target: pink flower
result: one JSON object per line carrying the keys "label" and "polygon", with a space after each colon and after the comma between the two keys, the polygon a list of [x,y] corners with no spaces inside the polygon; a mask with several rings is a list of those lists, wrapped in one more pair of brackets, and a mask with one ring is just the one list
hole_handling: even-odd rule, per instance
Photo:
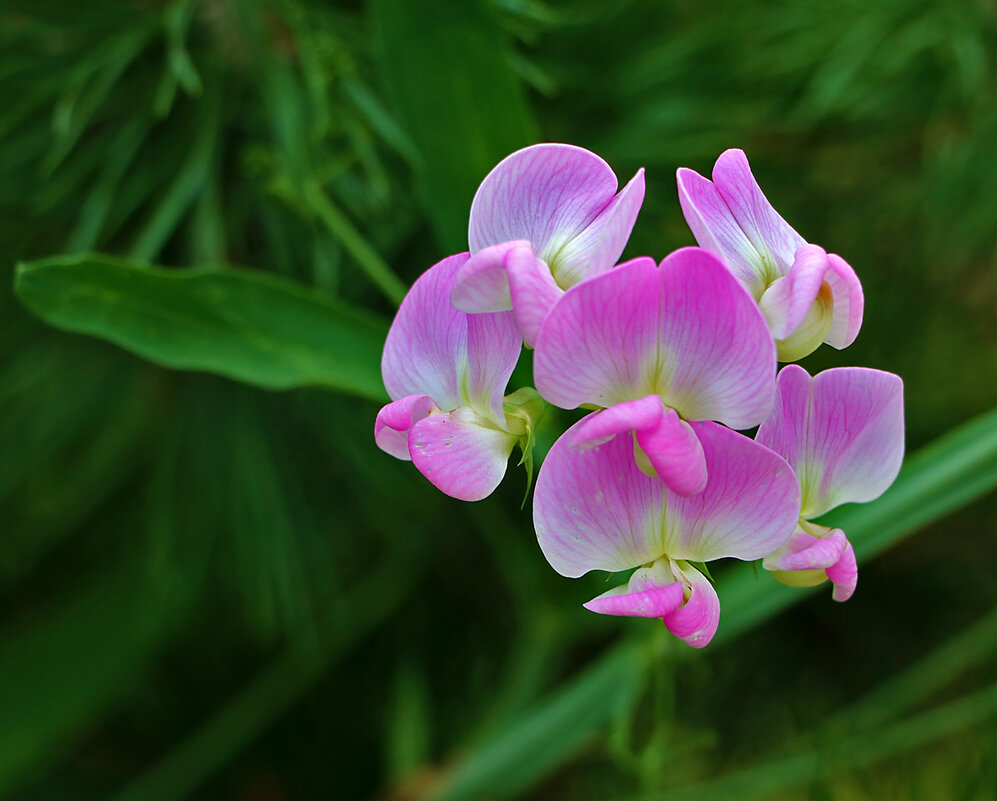
{"label": "pink flower", "polygon": [[469,313],[513,311],[525,342],[531,346],[545,315],[564,291],[589,277],[603,273],[615,265],[628,240],[644,197],[643,169],[617,195],[617,177],[607,163],[589,151],[571,145],[547,143],[528,147],[509,155],[488,174],[475,195],[470,212],[469,243],[472,256],[459,271],[451,300],[456,308]]}
{"label": "pink flower", "polygon": [[582,420],[554,444],[539,473],[534,502],[534,518],[539,544],[550,565],[561,575],[574,578],[596,569],[614,572],[637,568],[628,583],[603,594],[584,605],[598,614],[661,618],[670,631],[693,647],[707,646],[717,630],[720,610],[719,599],[709,580],[693,565],[726,557],[752,561],[770,552],[791,533],[800,511],[800,489],[792,471],[783,459],[744,436],[711,422],[695,422],[690,426],[702,448],[710,477],[703,491],[692,497],[675,496],[662,481],[646,476],[634,462],[629,440],[619,437],[579,453],[568,444],[586,422]]}
{"label": "pink flower", "polygon": [[375,440],[381,449],[399,459],[410,460],[436,487],[454,498],[471,501],[487,497],[502,481],[513,446],[530,442],[533,424],[544,406],[533,390],[522,390],[504,399],[503,393],[520,354],[522,341],[511,313],[468,315],[453,308],[449,301],[457,273],[470,257],[465,253],[442,260],[417,279],[399,309],[387,337],[382,359],[382,378],[392,402],[381,409],[375,423]]}
{"label": "pink flower", "polygon": [[802,494],[801,518],[791,538],[764,559],[763,566],[785,583],[795,586],[812,586],[831,579],[834,600],[845,601],[853,594],[857,583],[857,566],[853,549],[842,531],[813,524],[810,520],[843,503],[873,501],[889,487],[899,472],[904,453],[903,382],[893,373],[858,367],[835,368],[812,377],[802,368],[793,364],[780,371],[777,381],[777,399],[772,415],[760,426],[755,439],[787,460],[798,476]]}
{"label": "pink flower", "polygon": [[699,245],[721,256],[758,303],[777,342],[779,361],[794,361],[814,351],[823,341],[840,350],[853,342],[861,326],[864,304],[861,285],[853,269],[840,256],[826,253],[820,246],[809,244],[772,208],[752,175],[745,153],[737,148],[723,152],[714,166],[712,182],[692,170],[680,168],[676,176],[682,211]]}
{"label": "pink flower", "polygon": [[740,429],[756,426],[769,415],[773,402],[776,365],[774,344],[757,306],[717,257],[699,248],[684,248],[668,256],[658,267],[651,258],[637,258],[570,289],[550,312],[538,335],[534,360],[535,384],[546,401],[566,409],[589,405],[607,408],[587,417],[567,434],[573,447],[594,447],[619,434],[634,432],[636,459],[650,475],[660,476],[677,495],[694,495],[707,484],[707,462],[691,421],[712,420]]}

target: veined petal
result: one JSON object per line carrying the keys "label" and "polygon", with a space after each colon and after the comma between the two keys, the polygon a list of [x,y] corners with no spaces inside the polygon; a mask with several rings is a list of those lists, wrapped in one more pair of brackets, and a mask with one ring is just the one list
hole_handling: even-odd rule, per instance
{"label": "veined petal", "polygon": [[837,254],[828,254],[829,268],[824,279],[831,289],[833,305],[833,315],[830,330],[824,342],[840,350],[850,345],[858,335],[862,323],[864,310],[864,295],[860,281],[852,268]]}
{"label": "veined petal", "polygon": [[555,283],[548,265],[534,255],[532,249],[527,246],[511,250],[506,259],[505,264],[515,319],[526,345],[533,346],[542,324],[551,309],[565,292]]}
{"label": "veined petal", "polygon": [[850,367],[827,370],[812,378],[798,365],[789,365],[780,372],[777,383],[777,400],[772,414],[759,428],[755,439],[787,460],[798,476],[803,494],[802,515],[809,520],[843,503],[870,501],[882,494],[894,480],[900,468],[904,452],[903,383],[899,377],[891,373],[866,368]]}
{"label": "veined petal", "polygon": [[485,178],[476,193],[471,206],[469,225],[470,250],[475,253],[489,246],[513,240],[528,240],[538,256],[549,263],[560,250],[592,222],[615,196],[618,185],[615,173],[603,159],[585,149],[566,144],[544,143],[521,149],[502,160]]}
{"label": "veined petal", "polygon": [[586,609],[600,614],[631,617],[660,618],[678,609],[684,601],[684,585],[676,580],[667,567],[667,560],[660,560],[650,567],[638,569],[631,577],[627,585],[614,588],[583,605]]}
{"label": "veined petal", "polygon": [[763,294],[759,302],[759,306],[768,324],[773,337],[778,340],[787,338],[797,330],[814,304],[829,268],[827,253],[817,245],[805,245],[799,249],[791,267],[785,275],[773,282]]}
{"label": "veined petal", "polygon": [[785,274],[792,264],[796,253],[806,242],[775,210],[762,192],[750,169],[749,162],[741,149],[729,149],[720,155],[715,164],[712,175],[714,184],[730,210],[737,223],[763,259],[771,260],[772,278]]}
{"label": "veined petal", "polygon": [[829,579],[834,584],[833,596],[835,601],[844,601],[851,597],[857,585],[857,566],[853,549],[843,532],[839,529],[829,530],[807,524],[811,530],[817,530],[820,536],[816,536],[800,528],[774,552],[763,560],[763,567],[772,573],[777,580],[790,586],[803,587],[815,586]]}
{"label": "veined petal", "polygon": [[524,240],[515,240],[490,246],[470,256],[457,272],[451,302],[456,309],[468,313],[500,312],[513,310],[505,266],[506,257],[511,250],[525,245],[529,248],[529,243]]}
{"label": "veined petal", "polygon": [[717,630],[720,616],[720,602],[715,590],[709,580],[696,568],[684,561],[672,561],[671,566],[673,572],[686,589],[687,600],[679,609],[664,616],[663,621],[670,632],[694,648],[703,648],[711,642]]}
{"label": "veined petal", "polygon": [[776,363],[774,343],[757,305],[717,257],[700,248],[682,248],[666,258],[658,269],[648,257],[635,259],[570,289],[550,312],[537,338],[534,368],[536,387],[547,400],[565,409],[588,403],[605,407],[655,394],[687,420],[715,419],[738,429],[757,425],[771,411]]}
{"label": "veined petal", "polygon": [[666,409],[657,395],[650,395],[638,400],[623,402],[588,415],[571,429],[574,433],[570,441],[571,446],[579,449],[597,446],[608,441],[617,435],[634,431],[654,428],[658,426]]}
{"label": "veined petal", "polygon": [[466,405],[498,422],[504,419],[502,412],[502,397],[521,350],[521,337],[511,312],[469,315],[454,308],[449,301],[457,274],[469,257],[466,253],[447,258],[432,267],[416,280],[400,307],[388,333],[382,358],[382,376],[389,395],[394,401],[415,394],[428,395],[440,409],[450,410]]}
{"label": "veined petal", "polygon": [[403,460],[410,460],[408,437],[412,425],[430,414],[436,408],[433,400],[427,395],[413,394],[387,404],[378,412],[375,423],[375,442],[384,452]]}
{"label": "veined petal", "polygon": [[573,578],[592,570],[620,571],[654,562],[663,556],[704,562],[727,556],[754,560],[770,553],[791,534],[799,515],[799,488],[791,469],[781,458],[746,437],[714,423],[696,423],[692,426],[704,450],[708,474],[706,489],[693,497],[682,497],[670,491],[662,480],[644,475],[634,461],[632,443],[625,437],[616,437],[598,446],[579,451],[571,446],[583,420],[565,433],[554,445],[541,468],[534,498],[534,521],[540,546],[555,571]]}
{"label": "veined petal", "polygon": [[838,561],[826,570],[828,577],[833,585],[832,599],[838,602],[847,601],[853,594],[857,586],[858,567],[856,557],[851,543],[846,538],[845,547]]}
{"label": "veined petal", "polygon": [[490,495],[501,481],[506,471],[508,459],[518,438],[505,431],[481,425],[476,415],[468,409],[458,409],[452,413],[427,416],[413,425],[409,437],[409,448],[413,463],[426,478],[447,495],[464,501],[478,501]]}
{"label": "veined petal", "polygon": [[644,169],[640,169],[628,183],[583,230],[563,246],[553,258],[553,269],[559,286],[566,289],[586,279],[611,269],[617,262],[626,246],[643,202],[645,191]]}

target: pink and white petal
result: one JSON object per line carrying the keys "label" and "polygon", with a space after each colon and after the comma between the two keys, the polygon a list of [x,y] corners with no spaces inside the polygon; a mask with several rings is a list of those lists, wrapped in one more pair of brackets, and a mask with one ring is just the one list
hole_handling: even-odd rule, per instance
{"label": "pink and white petal", "polygon": [[748,560],[761,558],[771,553],[791,535],[799,518],[800,494],[798,482],[789,464],[773,452],[744,436],[712,422],[693,422],[692,427],[703,447],[708,475],[707,485],[702,492],[689,497],[669,496],[667,508],[667,525],[662,528],[661,552],[675,559],[705,562],[726,557]]}
{"label": "pink and white petal", "polygon": [[712,174],[714,184],[740,227],[762,257],[772,259],[772,278],[786,273],[792,264],[796,253],[806,242],[775,210],[762,192],[750,169],[749,162],[741,149],[730,149],[719,155]]}
{"label": "pink and white petal", "polygon": [[703,648],[711,642],[717,630],[720,616],[720,603],[717,594],[710,581],[696,568],[684,561],[672,561],[672,571],[687,589],[688,598],[683,606],[663,617],[663,622],[670,632],[694,648]]}
{"label": "pink and white petal", "polygon": [[615,196],[618,185],[617,177],[607,163],[594,153],[572,145],[545,143],[521,149],[505,158],[485,177],[472,202],[469,224],[469,244],[472,252],[507,241],[524,239],[530,241],[537,255],[547,261],[589,224]]}
{"label": "pink and white petal", "polygon": [[510,250],[505,262],[513,308],[514,316],[524,340],[528,346],[533,347],[542,324],[551,309],[564,293],[556,283],[546,262],[536,257],[530,246]]}
{"label": "pink and white petal", "polygon": [[513,308],[505,266],[506,257],[511,249],[530,244],[524,240],[514,240],[490,246],[470,256],[458,271],[450,301],[456,309],[468,313],[478,313],[509,311]]}
{"label": "pink and white petal", "polygon": [[411,460],[408,439],[412,425],[430,414],[435,408],[433,401],[428,395],[413,394],[386,405],[378,412],[375,422],[375,442],[384,452],[403,460]]}
{"label": "pink and white petal", "polygon": [[666,410],[657,395],[650,395],[640,399],[616,404],[608,408],[588,415],[572,428],[574,434],[570,441],[571,446],[579,449],[598,446],[618,435],[644,429],[652,429],[658,426]]}
{"label": "pink and white petal", "polygon": [[500,483],[507,469],[507,464],[517,438],[509,433],[480,425],[473,413],[466,409],[459,409],[452,413],[428,416],[412,426],[409,438],[409,448],[414,465],[435,486],[449,496],[466,501],[478,501],[490,495]]}
{"label": "pink and white petal", "polygon": [[778,340],[786,339],[798,329],[815,303],[829,268],[827,253],[817,245],[805,245],[798,250],[792,265],[786,274],[769,285],[759,301],[759,306],[765,318],[773,337]]}
{"label": "pink and white petal", "polygon": [[573,287],[551,309],[537,337],[534,358],[534,376],[537,389],[547,401],[567,410],[585,403],[606,407],[655,394],[658,374],[659,306],[660,282],[655,261],[641,256]]}
{"label": "pink and white petal", "polygon": [[546,457],[539,472],[534,497],[534,520],[538,541],[546,559],[557,572],[568,577],[577,577],[592,570],[617,572],[653,562],[663,555],[662,532],[669,493],[664,483],[641,472],[635,463],[632,440],[626,437],[616,437],[596,447],[578,450],[572,446],[577,433],[585,421],[580,421],[559,438]]}
{"label": "pink and white petal", "polygon": [[690,496],[703,492],[708,480],[706,460],[703,448],[690,424],[680,419],[674,409],[667,408],[655,427],[639,429],[636,433],[637,443],[658,475],[673,492],[681,496]]}
{"label": "pink and white petal", "polygon": [[802,515],[809,520],[845,502],[867,502],[881,495],[892,483],[900,469],[904,453],[903,382],[897,375],[883,371],[856,367],[836,368],[822,372],[812,379],[801,366],[789,365],[780,372],[777,384],[778,399],[771,417],[760,426],[755,439],[785,458],[798,474],[803,494]]}
{"label": "pink and white petal", "polygon": [[609,270],[617,263],[628,241],[644,199],[645,189],[644,169],[640,169],[630,181],[588,225],[553,257],[552,269],[559,286],[566,289],[584,280]]}
{"label": "pink and white petal", "polygon": [[627,585],[614,588],[583,605],[586,609],[600,614],[631,617],[660,618],[678,609],[684,601],[684,589],[682,584],[674,578],[667,567],[667,560],[660,560],[648,568],[641,568],[634,572]]}
{"label": "pink and white petal", "polygon": [[858,571],[856,557],[851,543],[846,540],[840,559],[833,565],[826,570],[827,574],[833,585],[832,599],[838,602],[845,602],[853,595],[857,585]]}
{"label": "pink and white petal", "polygon": [[432,267],[417,279],[403,301],[388,333],[382,358],[382,374],[389,396],[395,400],[414,394],[425,394],[432,398],[437,407],[446,410],[472,405],[476,410],[494,417],[501,412],[501,400],[521,349],[521,338],[512,313],[469,315],[454,308],[449,301],[457,274],[469,257],[466,253],[447,258]]}
{"label": "pink and white petal", "polygon": [[723,258],[727,266],[756,300],[760,298],[768,282],[768,277],[763,274],[761,256],[741,229],[720,193],[711,181],[691,169],[681,168],[677,171],[678,194],[683,214],[699,246]]}
{"label": "pink and white petal", "polygon": [[862,324],[864,309],[864,296],[861,284],[854,270],[837,254],[828,254],[829,268],[826,273],[824,279],[831,289],[833,308],[831,327],[825,341],[833,347],[840,349],[847,347],[856,339]]}
{"label": "pink and white petal", "polygon": [[825,537],[816,537],[798,528],[789,538],[772,553],[763,559],[763,568],[770,571],[825,570],[838,562],[847,543],[845,536],[840,530],[834,530]]}
{"label": "pink and white petal", "polygon": [[[768,416],[773,403],[776,366],[775,344],[757,304],[716,256],[700,248],[689,247],[677,250],[664,260],[659,271],[658,297],[659,301],[656,350],[652,352],[655,389],[665,403],[687,420],[716,420],[739,430],[757,425]],[[628,343],[625,339],[616,344],[618,354]],[[618,323],[614,330],[626,333],[627,327]]]}

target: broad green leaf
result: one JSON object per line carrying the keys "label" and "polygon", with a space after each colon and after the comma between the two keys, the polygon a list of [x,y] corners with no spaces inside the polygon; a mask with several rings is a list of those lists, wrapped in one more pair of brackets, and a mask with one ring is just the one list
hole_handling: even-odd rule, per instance
{"label": "broad green leaf", "polygon": [[506,155],[537,140],[536,128],[522,86],[510,64],[510,49],[504,33],[479,0],[428,0],[416,4],[405,0],[378,0],[370,5],[370,14],[384,79],[392,97],[394,110],[421,155],[420,190],[424,207],[432,222],[439,242],[448,253],[466,250],[468,214],[474,191],[487,172]]}
{"label": "broad green leaf", "polygon": [[253,271],[214,268],[172,269],[150,268],[106,256],[61,256],[18,266],[15,288],[18,297],[34,313],[57,328],[102,338],[160,365],[180,369],[211,372],[266,389],[285,389],[314,385],[377,400],[385,397],[378,368],[386,327],[383,322],[291,282]]}

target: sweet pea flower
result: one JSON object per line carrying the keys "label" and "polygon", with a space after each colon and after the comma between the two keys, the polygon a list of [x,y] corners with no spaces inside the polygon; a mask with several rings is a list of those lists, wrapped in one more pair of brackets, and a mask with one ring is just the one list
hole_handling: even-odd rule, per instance
{"label": "sweet pea flower", "polygon": [[380,448],[398,459],[411,460],[424,476],[447,495],[466,501],[480,500],[492,493],[504,476],[510,454],[517,443],[524,447],[524,460],[531,444],[533,426],[544,406],[534,390],[527,388],[502,398],[521,351],[521,338],[511,313],[468,315],[453,308],[449,301],[457,273],[470,256],[466,253],[449,257],[430,268],[414,284],[401,305],[389,331],[382,358],[382,378],[392,402],[380,409],[375,422],[375,441]]}
{"label": "sweet pea flower", "polygon": [[693,246],[673,252],[658,267],[650,257],[636,258],[570,289],[549,313],[537,337],[533,371],[537,389],[548,402],[568,410],[584,405],[602,407],[565,435],[576,449],[595,446],[615,436],[634,432],[634,456],[645,473],[658,476],[678,495],[695,495],[707,485],[707,461],[695,429],[688,421],[714,420],[739,430],[756,426],[770,414],[774,396],[776,366],[775,345],[757,305],[715,255]]}
{"label": "sweet pea flower", "polygon": [[791,538],[763,560],[763,566],[779,580],[792,586],[814,586],[828,579],[832,582],[834,601],[845,601],[852,595],[857,584],[857,565],[853,549],[842,530],[825,528],[810,521],[844,502],[868,502],[880,496],[894,481],[902,463],[904,448],[903,383],[897,374],[857,367],[828,369],[812,378],[803,368],[791,364],[780,371],[777,381],[777,399],[772,415],[760,426],[755,439],[785,459],[796,472],[802,491],[801,517]]}
{"label": "sweet pea flower", "polygon": [[555,443],[540,469],[534,501],[534,521],[539,544],[548,562],[561,575],[574,578],[593,570],[616,572],[637,568],[626,585],[614,588],[585,604],[586,609],[602,614],[662,619],[668,630],[694,648],[703,647],[713,639],[719,621],[720,603],[712,584],[695,565],[726,557],[752,561],[770,552],[792,532],[800,510],[800,489],[790,466],[776,454],[744,436],[712,422],[693,422],[692,428],[702,446],[709,469],[709,480],[703,491],[692,497],[675,496],[662,481],[649,477],[636,467],[628,440],[618,438],[579,453],[567,444],[584,424],[583,420]]}
{"label": "sweet pea flower", "polygon": [[731,148],[720,155],[714,167],[712,182],[690,169],[680,168],[677,173],[678,193],[683,214],[699,245],[719,255],[757,301],[776,340],[780,362],[796,361],[817,349],[822,341],[840,350],[853,343],[861,326],[864,304],[861,284],[853,269],[838,255],[830,254],[817,245],[807,243],[771,206],[753,176],[744,152]]}
{"label": "sweet pea flower", "polygon": [[618,179],[608,164],[594,153],[573,145],[546,143],[525,148],[506,157],[485,177],[472,202],[469,225],[470,257],[459,272],[452,298],[453,306],[468,313],[513,311],[525,342],[531,347],[546,313],[566,290],[589,277],[603,273],[615,265],[627,242],[644,198],[644,173],[642,168],[618,194]]}

